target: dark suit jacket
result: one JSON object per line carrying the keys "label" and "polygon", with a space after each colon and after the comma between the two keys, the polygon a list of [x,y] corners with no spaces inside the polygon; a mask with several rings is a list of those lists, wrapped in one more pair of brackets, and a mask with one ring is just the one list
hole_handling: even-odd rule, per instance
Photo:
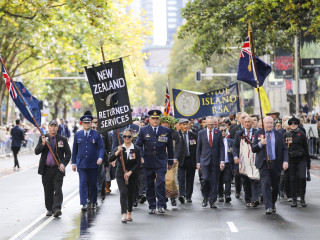
{"label": "dark suit jacket", "polygon": [[[58,134],[56,136],[55,147],[56,148],[52,149],[57,160],[65,166],[67,166],[70,160],[71,156],[71,151],[68,142],[68,140],[64,137]],[[42,175],[44,170],[47,157],[49,150],[49,149],[46,144],[44,145],[42,144],[42,140],[41,135],[38,142],[38,143],[35,149],[35,154],[37,155],[41,153],[41,156],[38,169],[38,174]],[[44,136],[47,138],[47,142],[50,139],[48,134]]]}
{"label": "dark suit jacket", "polygon": [[[286,145],[283,137],[281,133],[275,130],[274,131],[275,139],[275,143],[276,165],[279,171],[281,171],[283,162],[288,162],[288,153]],[[256,153],[256,160],[255,164],[258,169],[261,169],[262,166],[266,156],[265,148],[263,147],[261,149],[258,143],[261,141],[259,139],[263,133],[262,134],[262,130],[258,130],[255,134],[254,140],[252,148],[253,152]]]}
{"label": "dark suit jacket", "polygon": [[151,125],[149,125],[141,128],[138,135],[137,139],[135,143],[141,150],[142,154],[141,154],[144,159],[144,163],[143,166],[147,168],[166,168],[167,164],[172,165],[174,156],[173,148],[172,133],[170,129],[162,126],[158,126],[158,131],[156,136]]}
{"label": "dark suit jacket", "polygon": [[[64,124],[65,136],[68,138],[71,136],[70,131],[67,124]],[[57,134],[61,135],[62,129],[63,128],[61,124],[58,126],[58,129]]]}
{"label": "dark suit jacket", "polygon": [[230,138],[234,140],[235,138],[235,136],[236,132],[242,129],[243,129],[241,124],[237,125],[232,128],[231,127],[229,133],[230,131]]}
{"label": "dark suit jacket", "polygon": [[198,133],[198,139],[196,156],[197,164],[199,163],[203,166],[207,166],[211,163],[215,166],[219,166],[220,162],[225,160],[225,152],[224,145],[222,137],[222,133],[218,130],[217,129],[213,129],[214,133],[213,140],[212,148],[210,146],[207,135],[207,128],[205,128]]}
{"label": "dark suit jacket", "polygon": [[12,128],[10,134],[11,132],[12,140],[11,146],[16,147],[21,147],[22,141],[26,140],[25,139],[24,136],[24,132],[22,128],[18,126],[16,126]]}
{"label": "dark suit jacket", "polygon": [[[179,134],[179,141],[176,142],[175,152],[176,152],[177,159],[179,163],[179,167],[184,167],[186,154],[186,147],[187,147],[183,137],[182,131],[180,129]],[[192,163],[192,167],[195,168],[196,168],[196,160],[197,140],[197,134],[193,133],[195,132],[188,131],[189,143],[189,148],[190,158]]]}
{"label": "dark suit jacket", "polygon": [[[123,154],[125,167],[127,172],[132,171],[133,176],[135,173],[136,175],[137,170],[140,165],[141,161],[141,156],[139,148],[135,144],[133,149],[130,150],[130,154],[132,154],[132,159],[127,159],[127,154],[125,150],[125,148],[123,148]],[[109,162],[113,162],[113,161],[117,160],[117,164],[116,175],[119,177],[123,177],[124,175],[121,162],[121,155],[120,153],[117,157],[115,154],[115,153],[117,150],[117,148],[116,148],[109,158]]]}
{"label": "dark suit jacket", "polygon": [[228,152],[227,150],[228,158],[229,162],[232,169],[233,169],[235,164],[234,163],[233,151],[234,145],[234,140],[227,138],[227,142],[228,146],[227,145]]}

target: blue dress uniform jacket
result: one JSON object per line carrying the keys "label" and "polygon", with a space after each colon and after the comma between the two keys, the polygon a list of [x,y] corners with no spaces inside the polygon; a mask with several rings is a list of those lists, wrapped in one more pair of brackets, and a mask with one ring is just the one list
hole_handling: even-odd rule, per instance
{"label": "blue dress uniform jacket", "polygon": [[171,130],[168,128],[162,126],[158,126],[158,130],[157,135],[155,135],[152,126],[149,125],[141,128],[137,139],[135,144],[141,148],[142,152],[142,157],[144,158],[144,162],[143,166],[146,168],[166,168],[168,162],[169,166],[173,164],[173,159],[174,155],[173,150],[173,144]]}
{"label": "blue dress uniform jacket", "polygon": [[102,160],[104,157],[104,144],[102,139],[100,135],[95,130],[91,129],[87,140],[85,136],[84,130],[79,131],[75,134],[74,139],[73,149],[72,156],[72,164],[76,164],[78,169],[79,168],[85,168],[83,169],[91,168],[98,168],[97,161],[100,157]]}

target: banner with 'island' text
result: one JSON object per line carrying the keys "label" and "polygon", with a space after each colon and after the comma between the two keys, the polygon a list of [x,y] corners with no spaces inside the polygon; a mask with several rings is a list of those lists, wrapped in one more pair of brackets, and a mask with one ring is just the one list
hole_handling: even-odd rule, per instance
{"label": "banner with 'island' text", "polygon": [[199,118],[209,116],[227,116],[231,114],[234,114],[240,111],[240,106],[238,84],[233,84],[225,88],[204,93],[198,93],[184,90],[176,89],[172,89],[173,93],[174,105],[174,112],[175,118]]}

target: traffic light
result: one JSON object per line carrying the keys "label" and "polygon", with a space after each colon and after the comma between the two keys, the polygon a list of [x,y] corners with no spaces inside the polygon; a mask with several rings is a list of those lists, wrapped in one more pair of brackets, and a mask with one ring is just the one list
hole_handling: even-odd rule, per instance
{"label": "traffic light", "polygon": [[197,70],[196,73],[195,78],[196,82],[201,82],[202,80],[202,74],[201,70]]}

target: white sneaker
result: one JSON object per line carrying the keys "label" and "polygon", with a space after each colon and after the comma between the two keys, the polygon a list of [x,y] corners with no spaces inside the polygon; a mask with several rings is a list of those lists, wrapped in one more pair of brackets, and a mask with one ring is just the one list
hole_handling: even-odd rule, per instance
{"label": "white sneaker", "polygon": [[287,201],[288,202],[293,202],[293,199],[292,198],[288,198]]}

